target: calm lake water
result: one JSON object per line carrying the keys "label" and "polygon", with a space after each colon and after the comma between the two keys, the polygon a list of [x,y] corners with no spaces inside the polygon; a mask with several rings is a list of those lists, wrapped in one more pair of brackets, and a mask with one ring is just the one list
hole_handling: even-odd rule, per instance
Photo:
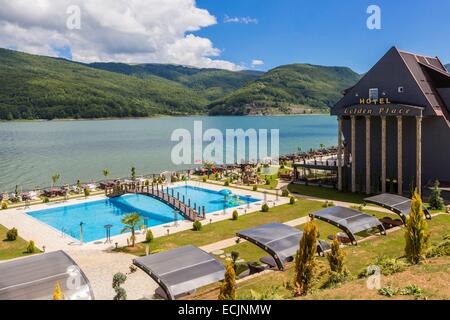
{"label": "calm lake water", "polygon": [[171,163],[171,152],[176,143],[170,140],[173,130],[183,127],[193,133],[194,121],[203,121],[203,129],[216,128],[223,132],[227,129],[280,129],[280,154],[296,152],[299,147],[303,150],[318,148],[322,144],[329,146],[337,144],[337,122],[334,116],[309,116],[231,117],[191,117],[115,120],[83,121],[19,122],[0,122],[0,192],[13,191],[16,185],[26,189],[49,186],[51,182],[51,176],[57,172],[62,176],[58,184],[73,184],[79,179],[84,182],[103,179],[102,170],[107,167],[111,173],[110,178],[129,176],[131,167],[135,166],[138,174],[157,173],[166,170],[184,169]]}

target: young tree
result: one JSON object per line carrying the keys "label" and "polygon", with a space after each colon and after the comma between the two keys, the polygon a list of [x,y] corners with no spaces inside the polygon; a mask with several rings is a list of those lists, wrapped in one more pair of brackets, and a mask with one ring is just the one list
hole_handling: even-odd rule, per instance
{"label": "young tree", "polygon": [[405,238],[406,242],[405,249],[405,253],[408,260],[413,264],[417,264],[424,258],[426,251],[430,245],[430,234],[428,231],[428,225],[422,208],[423,204],[420,196],[416,190],[412,199],[411,208],[410,212],[406,219],[406,225]]}
{"label": "young tree", "polygon": [[331,244],[331,250],[327,257],[331,271],[339,274],[343,274],[346,273],[345,262],[345,255],[344,251],[340,248],[340,243],[335,236]]}
{"label": "young tree", "polygon": [[315,280],[316,269],[317,269],[315,257],[317,248],[318,226],[313,220],[305,225],[303,236],[300,241],[300,247],[295,258],[295,277],[294,281],[295,287],[295,296],[306,295],[310,290]]}
{"label": "young tree", "polygon": [[131,177],[132,181],[135,181],[136,179],[136,171],[135,167],[132,167],[131,170]]}
{"label": "young tree", "polygon": [[135,232],[136,228],[138,228],[142,226],[142,219],[139,213],[128,213],[120,222],[126,226],[121,230],[121,233],[130,232],[131,232],[131,237],[132,247],[136,246],[135,245],[135,241],[136,237],[135,236]]}
{"label": "young tree", "polygon": [[60,282],[56,283],[54,290],[53,299],[54,300],[65,300],[65,296],[63,292],[59,283]]}
{"label": "young tree", "polygon": [[429,202],[431,209],[436,210],[441,210],[444,208],[445,204],[443,199],[441,196],[441,191],[439,188],[440,183],[439,182],[437,179],[434,183],[433,188],[430,195],[429,200]]}
{"label": "young tree", "polygon": [[104,174],[105,179],[109,176],[110,172],[108,169],[104,169],[103,172],[103,176]]}
{"label": "young tree", "polygon": [[222,285],[220,289],[220,293],[218,299],[221,300],[234,300],[236,299],[235,278],[235,271],[233,265],[234,264],[230,262],[228,263],[227,264],[226,269],[225,278]]}

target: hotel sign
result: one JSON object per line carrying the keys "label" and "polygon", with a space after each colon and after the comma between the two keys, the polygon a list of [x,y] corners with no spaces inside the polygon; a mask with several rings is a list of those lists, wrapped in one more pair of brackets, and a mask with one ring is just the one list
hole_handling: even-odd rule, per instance
{"label": "hotel sign", "polygon": [[369,105],[361,104],[344,108],[340,115],[344,115],[371,116],[422,116],[423,108],[419,107],[403,105],[399,104],[393,104],[375,105],[371,104]]}

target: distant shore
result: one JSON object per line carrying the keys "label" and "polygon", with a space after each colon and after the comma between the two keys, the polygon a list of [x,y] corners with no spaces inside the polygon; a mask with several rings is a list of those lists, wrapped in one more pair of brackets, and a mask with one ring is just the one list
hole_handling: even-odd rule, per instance
{"label": "distant shore", "polygon": [[155,119],[168,118],[191,117],[209,117],[213,118],[222,117],[281,117],[304,116],[331,116],[327,113],[309,113],[305,114],[301,113],[285,114],[276,114],[272,114],[264,115],[260,114],[242,115],[216,115],[212,116],[207,114],[176,115],[159,115],[144,117],[116,117],[94,118],[96,119],[88,118],[59,118],[48,120],[50,119],[26,119],[4,120],[0,120],[0,123],[27,122],[50,122],[79,121],[97,121],[120,120],[134,120]]}

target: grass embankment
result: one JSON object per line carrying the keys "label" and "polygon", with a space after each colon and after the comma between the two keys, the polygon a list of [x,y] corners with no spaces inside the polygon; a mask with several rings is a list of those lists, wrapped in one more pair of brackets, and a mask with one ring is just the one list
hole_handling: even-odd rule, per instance
{"label": "grass embankment", "polygon": [[[450,261],[449,256],[430,260],[419,266],[407,267],[406,271],[386,277],[382,277],[382,286],[392,286],[398,288],[404,287],[410,284],[416,284],[424,290],[423,295],[430,299],[449,299],[448,276]],[[349,270],[356,279],[359,272],[374,262],[377,257],[385,256],[396,259],[404,257],[404,227],[385,236],[380,236],[365,242],[360,242],[358,246],[350,246],[345,248],[346,256],[346,263]],[[249,295],[251,290],[262,293],[275,288],[280,298],[285,299],[293,299],[293,293],[283,284],[292,283],[294,276],[293,263],[290,263],[285,272],[275,272],[248,280],[240,284],[238,288],[238,297],[245,297]],[[314,294],[304,298],[308,299],[377,299],[384,298],[375,291],[369,292],[365,286],[365,279],[351,281],[336,289],[316,290]],[[438,215],[429,222],[429,230],[431,234],[431,242],[435,244],[440,243],[448,233],[450,222],[450,215]],[[209,292],[192,298],[209,299],[215,299],[217,292]],[[327,269],[326,258],[319,257],[317,262]],[[246,250],[243,246],[251,245],[243,242],[238,251],[245,255]],[[320,233],[325,234],[322,223],[318,222]],[[403,296],[399,298],[406,298],[415,299],[411,296]],[[366,289],[367,293],[359,294]],[[320,284],[325,279],[321,279]]]}
{"label": "grass embankment", "polygon": [[296,193],[303,196],[308,196],[313,197],[335,201],[339,201],[355,203],[359,204],[363,203],[367,195],[357,194],[358,193],[343,192],[330,188],[315,186],[309,186],[293,184],[289,184],[288,189],[291,193]]}
{"label": "grass embankment", "polygon": [[19,237],[14,241],[8,241],[6,235],[8,229],[1,225],[0,226],[0,260],[7,260],[16,258],[29,255],[31,254],[26,253],[26,249],[28,244],[25,240]]}
{"label": "grass embankment", "polygon": [[[186,245],[202,246],[226,239],[234,237],[238,231],[269,223],[278,222],[282,223],[302,217],[306,216],[310,213],[322,209],[322,204],[316,201],[300,199],[293,205],[287,204],[272,208],[267,213],[257,212],[241,215],[237,221],[227,220],[205,225],[201,231],[195,231],[189,230],[166,236],[154,239],[150,246],[150,251],[166,250]],[[137,255],[144,255],[145,251],[146,243],[138,243],[135,248],[126,247],[118,250],[120,251],[130,253]]]}

